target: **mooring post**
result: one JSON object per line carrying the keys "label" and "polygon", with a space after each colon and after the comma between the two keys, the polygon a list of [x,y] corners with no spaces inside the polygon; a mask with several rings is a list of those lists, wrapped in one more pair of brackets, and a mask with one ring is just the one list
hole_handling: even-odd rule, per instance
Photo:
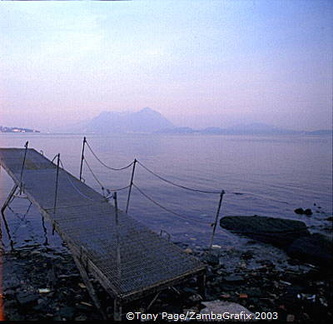
{"label": "mooring post", "polygon": [[55,189],[54,203],[54,207],[53,212],[55,216],[57,204],[58,189],[59,177],[60,158],[60,152],[57,156],[57,165],[56,172]]}
{"label": "mooring post", "polygon": [[135,169],[137,161],[138,160],[134,159],[132,171],[130,183],[128,195],[127,199],[126,210],[126,214],[128,211],[129,205],[131,193],[133,185],[134,176],[135,172]]}
{"label": "mooring post", "polygon": [[23,170],[24,172],[26,158],[28,147],[29,142],[28,141],[26,142],[24,147],[25,147],[24,155],[22,164],[20,178],[20,192],[19,190],[20,195],[22,194],[23,190]]}
{"label": "mooring post", "polygon": [[220,197],[218,206],[215,219],[215,222],[213,226],[213,230],[210,243],[209,249],[211,249],[213,244],[213,241],[217,225],[218,219],[220,213],[223,197],[225,193],[225,192],[223,189],[220,194]]}
{"label": "mooring post", "polygon": [[84,154],[86,141],[86,137],[84,137],[82,147],[81,160],[80,169],[79,180],[82,181],[83,164],[84,160]]}

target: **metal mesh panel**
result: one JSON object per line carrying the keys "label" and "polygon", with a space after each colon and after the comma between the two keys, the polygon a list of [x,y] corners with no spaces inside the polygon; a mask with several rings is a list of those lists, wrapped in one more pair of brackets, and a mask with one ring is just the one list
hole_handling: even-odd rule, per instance
{"label": "metal mesh panel", "polygon": [[[198,260],[184,253],[180,248],[160,237],[122,211],[118,210],[118,227],[116,223],[116,215],[115,208],[106,201],[104,197],[80,181],[64,170],[60,169],[57,195],[55,194],[56,186],[56,166],[43,156],[33,149],[27,149],[25,165],[22,179],[24,191],[28,196],[52,222],[59,233],[69,244],[73,253],[80,258],[84,255],[86,262],[90,263],[98,274],[99,279],[104,287],[110,287],[114,295],[120,298],[154,288],[167,282],[171,283],[183,277],[203,271],[204,267]],[[0,149],[0,163],[5,168],[16,184],[20,185],[20,177],[25,149]]]}

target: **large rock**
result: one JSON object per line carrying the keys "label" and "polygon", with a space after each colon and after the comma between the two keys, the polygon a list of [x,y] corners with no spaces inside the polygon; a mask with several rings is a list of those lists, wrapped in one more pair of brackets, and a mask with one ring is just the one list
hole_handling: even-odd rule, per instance
{"label": "large rock", "polygon": [[244,235],[253,239],[280,247],[285,248],[291,244],[292,242],[301,237],[310,235],[305,223],[300,221],[260,216],[227,216],[220,219],[220,226],[233,232],[234,233]]}
{"label": "large rock", "polygon": [[333,255],[332,240],[320,234],[311,234],[313,235],[301,237],[295,240],[286,250],[289,256],[297,258],[305,262],[311,263],[329,268],[331,268],[333,264]]}
{"label": "large rock", "polygon": [[220,223],[221,227],[229,230],[234,233],[246,236],[259,241],[272,244],[285,250],[290,257],[296,258],[303,262],[312,263],[324,267],[330,268],[333,264],[333,254],[332,239],[319,234],[310,234],[305,224],[300,221],[258,216],[228,216],[221,218]]}

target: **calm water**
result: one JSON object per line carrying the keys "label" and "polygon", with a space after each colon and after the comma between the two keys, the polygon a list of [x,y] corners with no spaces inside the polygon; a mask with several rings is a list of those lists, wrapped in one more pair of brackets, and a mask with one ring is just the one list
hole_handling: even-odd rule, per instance
{"label": "calm water", "polygon": [[[221,212],[221,216],[232,215],[262,215],[295,219],[305,221],[313,231],[322,231],[329,224],[324,219],[332,215],[332,139],[328,136],[198,136],[142,135],[116,135],[107,137],[92,135],[87,137],[89,144],[104,163],[117,168],[125,166],[136,158],[147,167],[161,176],[181,185],[202,190],[217,191],[225,190]],[[153,200],[180,215],[168,212],[155,205],[134,188],[131,197],[129,213],[155,231],[165,230],[171,235],[172,240],[185,242],[200,246],[208,246],[212,229],[211,224],[214,220],[220,195],[191,192],[170,185],[158,179],[137,164],[134,180],[135,185]],[[59,152],[65,168],[78,177],[83,135],[21,134],[0,134],[0,147],[23,147],[25,142],[29,140],[29,146],[42,151],[50,160]],[[16,199],[6,213],[13,239],[17,245],[39,244],[45,239],[39,212],[33,206],[25,216],[29,204],[26,200]],[[114,189],[125,187],[129,184],[132,168],[121,171],[111,171],[102,166],[86,147],[86,159],[96,176],[105,188]],[[214,243],[221,245],[234,245],[243,241],[218,227]],[[13,183],[3,169],[0,174],[0,204],[4,201]],[[88,185],[101,192],[100,186],[85,165],[83,177]],[[294,214],[294,208],[311,208],[315,213],[311,216],[302,216]],[[118,191],[119,208],[125,209],[127,190]],[[51,235],[49,226],[47,240],[56,245],[60,245],[60,238]],[[4,244],[8,245],[7,237],[4,233]]]}

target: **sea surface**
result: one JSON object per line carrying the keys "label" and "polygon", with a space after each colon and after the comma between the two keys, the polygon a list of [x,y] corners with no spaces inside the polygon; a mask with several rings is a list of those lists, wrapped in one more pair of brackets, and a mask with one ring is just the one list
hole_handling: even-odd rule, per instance
{"label": "sea surface", "polygon": [[[127,134],[106,136],[96,135],[86,135],[89,146],[85,145],[85,162],[83,168],[83,178],[87,184],[105,195],[111,195],[113,191],[117,191],[119,208],[125,210],[128,196],[128,189],[118,190],[129,186],[133,169],[133,165],[123,170],[115,171],[105,167],[120,168],[127,166],[137,159],[134,175],[128,213],[154,231],[176,242],[181,242],[199,248],[204,248],[209,245],[217,212],[221,190],[225,191],[222,202],[219,217],[234,215],[256,215],[278,217],[304,221],[312,232],[327,233],[330,223],[326,219],[332,215],[332,136],[308,136],[302,135],[282,136],[228,136]],[[2,220],[3,244],[8,249],[11,243],[18,247],[49,244],[58,249],[63,249],[61,240],[43,220],[38,210],[25,199],[16,198],[5,212],[9,227],[9,233],[5,228]],[[22,147],[29,140],[29,147],[41,152],[51,160],[59,152],[63,167],[79,178],[83,135],[71,134],[21,134],[0,134],[0,147]],[[213,243],[222,246],[236,246],[247,241],[224,230],[218,224]],[[3,168],[0,173],[0,204],[2,205],[13,185],[11,179]],[[299,207],[312,209],[313,216],[298,215],[293,211]],[[199,190],[192,191],[178,186]],[[111,196],[109,203],[115,203]]]}

